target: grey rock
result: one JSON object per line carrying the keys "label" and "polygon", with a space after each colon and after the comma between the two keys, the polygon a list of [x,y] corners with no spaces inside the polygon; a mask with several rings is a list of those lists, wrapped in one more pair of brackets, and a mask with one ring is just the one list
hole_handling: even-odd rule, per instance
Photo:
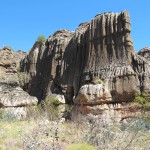
{"label": "grey rock", "polygon": [[145,58],[150,61],[150,47],[146,47],[142,49],[138,52],[138,56],[139,55]]}
{"label": "grey rock", "polygon": [[[103,91],[107,90],[109,102],[124,102],[133,101],[135,93],[146,92],[150,92],[149,79],[149,61],[147,56],[138,54],[137,55],[134,49],[132,39],[130,34],[131,30],[130,17],[128,11],[123,11],[120,13],[111,13],[113,12],[98,14],[95,18],[89,22],[83,23],[79,25],[75,32],[71,32],[67,30],[59,30],[49,37],[44,45],[34,45],[29,54],[22,62],[22,70],[26,72],[30,75],[30,80],[28,90],[31,95],[38,97],[39,100],[44,99],[48,96],[54,94],[64,94],[67,103],[73,103],[73,98],[75,97],[75,101],[81,101],[81,95],[85,95],[88,102],[95,100],[95,95],[93,94],[96,90]],[[107,88],[103,86],[100,90],[98,85],[89,85],[94,78],[98,78],[104,80],[104,85],[108,84]],[[99,97],[103,97],[104,91],[99,94],[95,93]],[[92,96],[88,96],[88,88]]]}
{"label": "grey rock", "polygon": [[77,104],[84,104],[89,105],[93,104],[97,105],[99,104],[110,103],[112,99],[112,97],[110,93],[109,92],[108,85],[100,84],[95,85],[91,84],[87,84],[83,85],[80,89],[78,93],[78,96],[75,98],[74,103]]}
{"label": "grey rock", "polygon": [[[5,113],[9,113],[14,115],[17,119],[21,119],[21,117],[25,117],[27,113],[26,110],[27,110],[26,107],[29,106],[37,105],[37,103],[38,101],[36,97],[32,97],[20,87],[19,79],[18,77],[17,68],[19,65],[19,60],[21,60],[21,56],[23,54],[16,54],[8,47],[4,47],[4,48],[0,50],[0,109],[5,111],[3,112]],[[23,59],[25,57],[23,56],[22,56]]]}
{"label": "grey rock", "polygon": [[31,97],[29,94],[19,87],[9,85],[8,87],[8,84],[0,84],[0,85],[2,89],[2,91],[0,93],[0,106],[3,107],[23,107],[31,105],[37,105],[37,101],[38,102],[36,97]]}

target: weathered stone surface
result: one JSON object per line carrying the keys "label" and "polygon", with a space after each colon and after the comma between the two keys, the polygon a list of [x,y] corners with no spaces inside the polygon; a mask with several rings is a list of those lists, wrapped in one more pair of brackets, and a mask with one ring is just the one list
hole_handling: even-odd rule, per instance
{"label": "weathered stone surface", "polygon": [[77,76],[72,80],[78,80],[78,86],[76,83],[75,87],[78,87],[77,92],[81,85],[85,83],[90,81],[92,77],[97,77],[104,80],[109,79],[109,89],[112,96],[113,100],[119,101],[121,95],[125,98],[129,92],[130,96],[126,99],[133,97],[132,96],[133,89],[138,92],[138,87],[134,84],[130,83],[130,79],[131,81],[135,73],[131,65],[131,58],[132,60],[131,54],[134,53],[134,50],[131,37],[130,36],[130,23],[129,16],[127,12],[121,12],[120,14],[108,13],[101,14],[96,16],[90,23],[88,28],[83,36],[83,38],[80,43],[78,52],[84,56],[84,59],[80,59],[79,61],[80,66],[82,63],[81,69],[79,74],[75,73]]}
{"label": "weathered stone surface", "polygon": [[17,85],[17,87],[13,85],[3,84],[1,84],[0,87],[0,106],[3,107],[24,107],[30,105],[36,105],[37,103],[37,98],[35,97],[31,97],[28,93],[24,91],[19,87]]}
{"label": "weathered stone surface", "polygon": [[142,49],[138,52],[138,56],[139,55],[145,58],[150,61],[150,47],[146,47]]}
{"label": "weathered stone surface", "polygon": [[[28,56],[24,59],[24,63],[22,65],[22,70],[26,71],[31,76],[29,84],[29,93],[34,96],[38,97],[39,100],[44,99],[45,97],[54,94],[64,94],[67,103],[73,103],[73,97],[75,102],[81,102],[86,101],[94,103],[101,103],[103,97],[103,102],[124,102],[133,101],[135,93],[146,92],[150,92],[149,79],[149,61],[142,56],[136,54],[134,50],[132,39],[130,35],[131,30],[130,19],[129,15],[127,11],[123,11],[120,13],[106,13],[98,14],[92,21],[80,24],[74,33],[67,30],[59,30],[49,37],[45,44],[41,47],[34,45]],[[102,79],[104,83],[99,88],[99,85],[92,85],[90,84],[93,78],[97,78]],[[107,91],[107,97],[105,96],[105,91]],[[107,84],[107,88],[103,86]],[[97,95],[98,99],[95,99]]]}
{"label": "weathered stone surface", "polygon": [[[21,56],[23,54],[18,54],[18,55],[14,52],[8,47],[4,47],[1,51],[0,49],[0,68],[1,66],[0,75],[0,109],[4,110],[7,114],[9,110],[9,113],[13,114],[16,118],[21,119],[20,117],[25,117],[26,111],[26,106],[37,105],[38,100],[37,99],[36,97],[31,97],[29,94],[19,87],[20,85],[17,72],[17,64],[16,66],[17,62],[19,67],[19,59],[21,59]],[[23,55],[22,57],[24,57]],[[18,58],[19,56],[20,58]]]}
{"label": "weathered stone surface", "polygon": [[112,97],[109,91],[107,83],[106,82],[104,86],[104,84],[99,84],[95,85],[91,84],[86,84],[81,87],[78,93],[78,95],[74,101],[75,104],[86,104],[84,105],[92,104],[99,105],[97,104],[110,103],[112,101]]}
{"label": "weathered stone surface", "polygon": [[16,66],[18,70],[20,67],[20,62],[24,59],[27,54],[27,53],[21,50],[17,50],[19,51],[14,52],[13,56],[14,54],[14,58],[13,58],[16,63]]}
{"label": "weathered stone surface", "polygon": [[14,52],[10,47],[6,46],[5,46],[1,49],[0,50],[0,72],[17,72],[17,70],[20,66],[20,61],[28,54],[24,52],[20,50],[21,51]]}
{"label": "weathered stone surface", "polygon": [[56,94],[54,94],[54,95],[58,101],[62,104],[65,104],[65,99],[64,95]]}
{"label": "weathered stone surface", "polygon": [[133,63],[133,68],[134,70],[137,74],[138,80],[139,78],[140,87],[140,91],[144,93],[149,93],[150,91],[150,62],[147,58],[146,56],[146,58],[136,54],[133,54],[133,61],[132,65]]}
{"label": "weathered stone surface", "polygon": [[8,72],[6,73],[11,72],[16,72],[16,63],[13,58],[14,56],[13,57],[13,52],[10,47],[6,46],[2,49],[0,49],[0,72]]}
{"label": "weathered stone surface", "polygon": [[[82,121],[82,122],[86,120],[86,118],[89,122],[94,123],[98,120],[102,123],[102,122],[110,124],[116,122],[124,122],[128,121],[133,118],[140,116],[142,114],[141,107],[140,105],[132,103],[114,103],[116,104],[111,104],[93,105],[82,105],[79,107],[77,106],[73,109],[72,114],[72,120],[79,121],[83,120]],[[147,113],[149,113],[148,111]]]}
{"label": "weathered stone surface", "polygon": [[44,99],[47,96],[51,95],[52,93],[61,94],[62,94],[62,92],[59,86],[60,86],[61,81],[60,80],[62,76],[63,72],[63,67],[65,67],[63,57],[65,49],[72,36],[73,33],[67,30],[59,30],[49,37],[45,44],[46,45],[40,45],[38,44],[34,45],[29,54],[22,62],[22,69],[20,70],[27,72],[30,76],[30,82],[28,87],[28,91],[31,95],[36,96],[40,99]]}

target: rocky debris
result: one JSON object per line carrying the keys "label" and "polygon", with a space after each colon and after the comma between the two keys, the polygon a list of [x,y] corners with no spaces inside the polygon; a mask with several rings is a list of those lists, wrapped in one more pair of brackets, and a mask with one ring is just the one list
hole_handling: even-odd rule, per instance
{"label": "rocky debris", "polygon": [[18,54],[21,53],[23,52],[17,52],[16,53],[12,51],[11,48],[7,47],[4,47],[4,48],[0,50],[0,69],[1,67],[0,74],[0,110],[4,111],[2,112],[4,113],[8,113],[15,116],[17,119],[21,119],[26,116],[27,112],[27,108],[25,107],[30,106],[37,105],[38,100],[37,99],[36,97],[31,97],[27,92],[23,91],[23,90],[20,86],[17,70],[17,61],[19,67],[19,59],[23,58],[25,56],[21,56],[22,54]]}
{"label": "rocky debris", "polygon": [[[114,103],[118,102],[119,103],[132,101],[134,99],[135,93],[150,92],[149,79],[149,61],[147,58],[135,53],[132,40],[130,33],[131,31],[131,27],[129,13],[125,10],[120,13],[109,12],[96,15],[94,19],[89,22],[83,23],[79,25],[75,32],[71,32],[67,30],[60,30],[51,35],[43,46],[34,45],[29,54],[23,61],[22,66],[22,70],[27,72],[31,76],[28,90],[31,95],[38,97],[39,101],[42,99],[53,94],[64,94],[67,103],[70,104],[74,102],[80,104],[88,102],[89,104],[93,104]],[[93,78],[97,78],[103,80],[103,84],[91,85]]]}

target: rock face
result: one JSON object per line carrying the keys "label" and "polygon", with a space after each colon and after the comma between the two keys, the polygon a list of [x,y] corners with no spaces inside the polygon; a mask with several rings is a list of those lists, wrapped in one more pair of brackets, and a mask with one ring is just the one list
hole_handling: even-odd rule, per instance
{"label": "rock face", "polygon": [[14,52],[14,58],[13,58],[16,63],[16,66],[19,70],[20,66],[20,62],[24,59],[27,54],[27,53],[21,50],[17,50],[19,51]]}
{"label": "rock face", "polygon": [[8,46],[6,46],[2,49],[0,49],[0,72],[7,72],[5,73],[14,72],[14,74],[17,70],[16,69],[16,63],[13,58],[14,57],[13,52]]}
{"label": "rock face", "polygon": [[[17,71],[17,63],[22,56],[17,56],[15,52],[13,52],[9,47],[5,47],[1,50],[0,51],[0,74],[0,109],[1,109],[6,113],[10,113],[16,117],[16,118],[21,119],[21,118],[26,116],[27,111],[26,110],[26,106],[32,105],[36,105],[38,101],[37,98],[33,97],[32,98],[29,94],[19,87],[20,86]],[[20,57],[20,58],[18,58],[16,57]],[[16,58],[17,58],[17,60],[16,62]],[[18,67],[19,65],[19,63],[18,63]]]}
{"label": "rock face", "polygon": [[5,46],[1,49],[0,50],[0,71],[3,72],[7,72],[7,73],[9,72],[16,73],[18,68],[20,68],[20,62],[27,54],[27,53],[20,50],[16,52],[13,52],[11,48],[7,46]]}
{"label": "rock face", "polygon": [[37,103],[37,99],[35,97],[31,97],[24,91],[19,87],[15,87],[14,85],[12,86],[5,84],[3,84],[1,83],[0,95],[1,99],[0,103],[1,107],[23,107],[29,105],[36,105]]}
{"label": "rock face", "polygon": [[[80,107],[78,106],[75,107],[72,112],[72,120],[76,121],[80,121],[85,122],[83,121],[87,120],[92,123],[95,124],[95,121],[99,121],[99,123],[108,123],[106,124],[122,123],[122,122],[126,123],[133,118],[138,117],[144,114],[143,113],[141,107],[139,104],[127,103],[116,103],[114,104],[109,104],[95,105],[91,106],[87,105],[80,105]],[[150,112],[145,112],[146,114],[144,115],[148,115],[149,113]]]}
{"label": "rock face", "polygon": [[61,78],[63,73],[64,63],[63,57],[65,49],[69,42],[73,34],[73,33],[67,30],[60,30],[56,32],[53,35],[48,38],[45,44],[39,43],[34,44],[34,45],[29,54],[22,62],[22,69],[20,70],[27,72],[29,76],[30,80],[28,88],[28,92],[32,95],[38,97],[39,100],[43,99],[47,96],[51,95],[52,93],[61,94],[62,94],[62,92],[60,88],[61,82]]}
{"label": "rock face", "polygon": [[78,95],[75,100],[74,103],[77,104],[90,104],[99,105],[105,103],[103,104],[111,103],[112,99],[111,93],[110,92],[108,88],[107,82],[106,81],[104,86],[104,84],[99,84],[95,85],[91,84],[86,84],[81,87],[78,93]]}
{"label": "rock face", "polygon": [[150,61],[150,47],[146,47],[142,49],[138,52],[138,56],[139,55],[145,58]]}
{"label": "rock face", "polygon": [[[67,103],[73,103],[93,104],[125,102],[132,101],[134,98],[135,93],[146,92],[150,92],[149,79],[150,72],[149,71],[149,59],[142,53],[136,54],[134,50],[132,39],[130,35],[131,29],[129,13],[123,10],[121,13],[104,13],[96,15],[92,21],[80,24],[74,33],[67,30],[59,30],[49,37],[45,44],[41,45],[34,45],[29,54],[23,61],[21,70],[27,72],[30,76],[30,80],[28,90],[31,95],[36,96],[40,100],[54,93],[64,95]],[[93,85],[92,80],[96,78],[103,80],[103,83]]]}

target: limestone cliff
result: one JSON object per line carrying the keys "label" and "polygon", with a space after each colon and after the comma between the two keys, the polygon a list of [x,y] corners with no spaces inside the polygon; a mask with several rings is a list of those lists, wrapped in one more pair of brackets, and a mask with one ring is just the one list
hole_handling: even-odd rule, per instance
{"label": "limestone cliff", "polygon": [[[22,62],[22,71],[27,72],[30,76],[30,80],[28,90],[31,95],[36,96],[40,100],[53,93],[64,95],[67,103],[81,103],[92,104],[110,103],[133,101],[134,97],[134,94],[138,92],[150,92],[149,79],[149,61],[144,55],[136,54],[134,50],[132,39],[130,35],[131,29],[130,18],[127,11],[123,11],[120,13],[104,13],[96,15],[94,19],[89,22],[81,23],[74,33],[67,30],[60,30],[56,32],[48,38],[45,44],[41,45],[34,45],[29,54]],[[96,79],[103,80],[104,83],[93,85],[92,81]]]}
{"label": "limestone cliff", "polygon": [[20,86],[17,69],[18,66],[19,68],[19,61],[24,57],[25,53],[21,52],[13,52],[12,49],[6,46],[2,49],[0,49],[0,110],[3,110],[4,113],[10,113],[15,117],[19,119],[21,119],[26,116],[27,111],[26,106],[32,105],[36,105],[38,101],[36,97],[32,97],[26,92],[21,89]]}

